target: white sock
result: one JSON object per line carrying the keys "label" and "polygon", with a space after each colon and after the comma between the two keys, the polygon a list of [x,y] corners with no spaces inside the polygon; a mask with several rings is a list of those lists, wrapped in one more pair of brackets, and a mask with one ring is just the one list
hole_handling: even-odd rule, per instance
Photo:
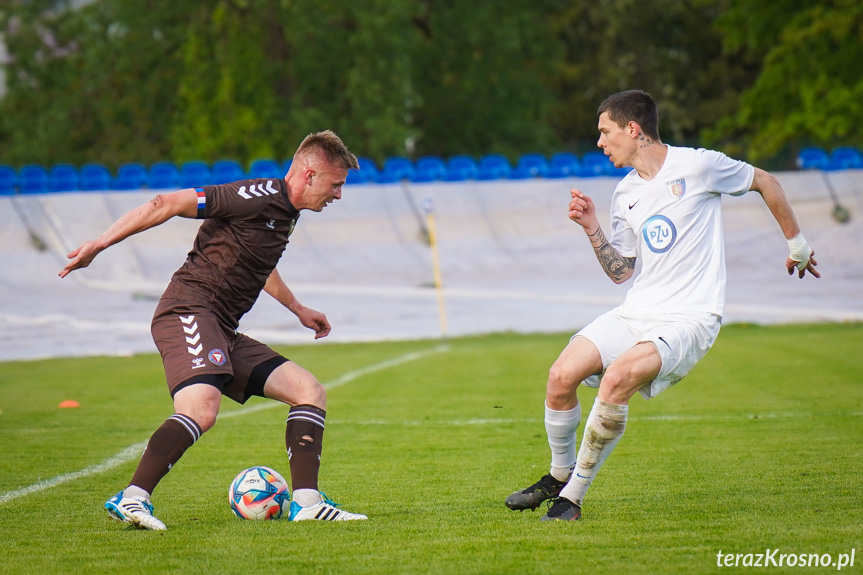
{"label": "white sock", "polygon": [[561,491],[560,496],[565,497],[581,506],[586,493],[601,467],[624,433],[628,411],[628,405],[620,405],[604,402],[597,398],[586,422],[582,444],[579,450],[574,472],[568,484]]}
{"label": "white sock", "polygon": [[322,499],[318,490],[312,489],[295,489],[292,494],[292,499],[298,503],[301,507],[308,507],[320,502]]}
{"label": "white sock", "polygon": [[150,501],[151,494],[139,487],[134,485],[129,485],[123,492],[123,497],[137,497],[145,499]]}
{"label": "white sock", "polygon": [[552,456],[550,474],[560,481],[568,481],[576,461],[576,435],[581,417],[580,403],[570,410],[564,411],[556,411],[549,408],[546,403],[545,408],[545,427]]}

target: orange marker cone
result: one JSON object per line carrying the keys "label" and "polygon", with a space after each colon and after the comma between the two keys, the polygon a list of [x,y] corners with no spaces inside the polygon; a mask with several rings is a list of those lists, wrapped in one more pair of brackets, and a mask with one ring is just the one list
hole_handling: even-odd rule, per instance
{"label": "orange marker cone", "polygon": [[65,400],[60,403],[58,407],[61,408],[76,408],[80,407],[80,405],[77,401],[73,400]]}

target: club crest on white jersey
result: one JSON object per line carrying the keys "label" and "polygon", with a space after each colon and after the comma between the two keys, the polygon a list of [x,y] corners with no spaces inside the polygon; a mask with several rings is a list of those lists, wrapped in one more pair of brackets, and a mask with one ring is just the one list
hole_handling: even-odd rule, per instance
{"label": "club crest on white jersey", "polygon": [[685,195],[686,191],[686,183],[685,179],[681,178],[682,179],[677,179],[666,182],[667,189],[673,196],[677,198],[681,198]]}

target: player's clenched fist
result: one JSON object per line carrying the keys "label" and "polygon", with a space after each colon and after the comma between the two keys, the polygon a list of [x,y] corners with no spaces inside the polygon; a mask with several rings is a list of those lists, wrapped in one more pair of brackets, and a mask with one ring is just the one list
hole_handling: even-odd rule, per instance
{"label": "player's clenched fist", "polygon": [[571,195],[572,199],[569,203],[569,210],[568,217],[573,221],[583,226],[585,226],[595,218],[595,207],[590,197],[586,195],[578,189],[571,189]]}

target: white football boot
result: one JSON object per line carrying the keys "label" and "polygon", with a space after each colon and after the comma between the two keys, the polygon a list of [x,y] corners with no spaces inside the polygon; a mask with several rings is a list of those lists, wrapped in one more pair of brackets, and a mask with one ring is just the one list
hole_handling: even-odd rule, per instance
{"label": "white football boot", "polygon": [[109,499],[105,504],[105,508],[109,513],[112,518],[118,521],[131,524],[140,529],[157,530],[167,530],[164,523],[152,515],[153,506],[149,500],[139,497],[123,497],[122,491]]}
{"label": "white football boot", "polygon": [[300,505],[295,501],[291,501],[289,520],[294,521],[314,520],[325,521],[343,521],[364,520],[368,519],[366,515],[351,513],[337,508],[339,505],[331,500],[323,493],[321,493],[321,501],[310,506],[304,507]]}

